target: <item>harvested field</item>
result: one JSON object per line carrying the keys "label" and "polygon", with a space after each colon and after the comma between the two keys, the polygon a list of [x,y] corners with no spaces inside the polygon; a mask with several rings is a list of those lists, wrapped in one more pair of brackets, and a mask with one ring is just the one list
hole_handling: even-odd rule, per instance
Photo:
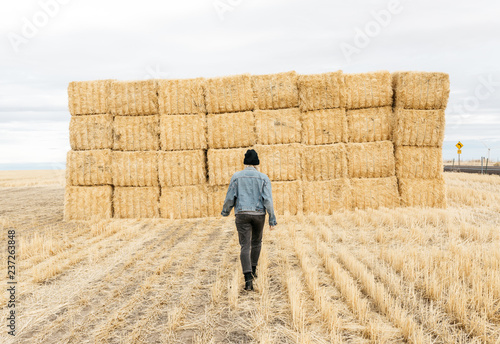
{"label": "harvested field", "polygon": [[[450,173],[444,173],[448,203],[446,209],[408,207],[392,209],[385,208],[350,211],[332,211],[332,215],[277,216],[278,225],[276,231],[269,231],[266,224],[263,246],[254,292],[243,292],[234,218],[174,219],[106,219],[87,222],[63,222],[64,185],[55,185],[50,174],[23,171],[23,186],[0,186],[0,226],[2,230],[15,229],[18,243],[17,336],[13,338],[2,331],[0,337],[2,343],[208,343],[332,343],[496,343],[500,335],[500,322],[498,314],[500,250],[500,177]],[[8,295],[5,289],[0,295],[0,317],[6,320]],[[10,176],[0,172],[0,181],[9,180]],[[316,207],[305,199],[305,206]]]}

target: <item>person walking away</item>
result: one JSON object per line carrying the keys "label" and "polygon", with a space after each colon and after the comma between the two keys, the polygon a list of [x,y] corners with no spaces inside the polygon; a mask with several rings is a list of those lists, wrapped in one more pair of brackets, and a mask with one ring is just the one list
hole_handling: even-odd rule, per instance
{"label": "person walking away", "polygon": [[250,148],[245,154],[244,161],[245,168],[241,171],[235,172],[231,178],[221,214],[223,216],[229,216],[231,210],[234,206],[235,218],[235,222],[239,238],[239,242],[241,247],[240,258],[243,272],[245,279],[245,290],[253,290],[253,279],[257,277],[256,269],[261,249],[263,230],[267,210],[269,217],[269,226],[272,231],[277,224],[273,204],[271,182],[268,176],[258,171],[256,167],[260,164],[257,152]]}

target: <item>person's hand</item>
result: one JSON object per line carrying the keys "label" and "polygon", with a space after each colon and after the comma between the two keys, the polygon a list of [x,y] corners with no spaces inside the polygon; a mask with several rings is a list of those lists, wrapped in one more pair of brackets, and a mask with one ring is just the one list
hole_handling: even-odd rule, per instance
{"label": "person's hand", "polygon": [[270,224],[270,228],[269,226],[270,230],[274,230],[276,226],[271,226]]}

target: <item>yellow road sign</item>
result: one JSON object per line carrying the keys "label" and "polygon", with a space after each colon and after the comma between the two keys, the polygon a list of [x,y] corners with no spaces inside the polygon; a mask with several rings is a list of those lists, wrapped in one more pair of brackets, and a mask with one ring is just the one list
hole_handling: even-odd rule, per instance
{"label": "yellow road sign", "polygon": [[458,149],[457,153],[460,154],[462,153],[461,149]]}
{"label": "yellow road sign", "polygon": [[460,150],[463,146],[463,144],[459,141],[456,145],[456,147]]}

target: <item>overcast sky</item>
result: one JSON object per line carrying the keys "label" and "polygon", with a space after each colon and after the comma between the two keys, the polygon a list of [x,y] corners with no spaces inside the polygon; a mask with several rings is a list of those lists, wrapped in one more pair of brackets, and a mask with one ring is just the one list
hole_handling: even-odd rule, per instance
{"label": "overcast sky", "polygon": [[415,0],[365,1],[313,0],[305,1],[283,0],[215,0],[170,1],[25,0],[0,2],[0,169],[64,167],[66,153],[69,149],[68,127],[70,117],[67,107],[67,86],[70,81],[114,78],[124,80],[159,78],[180,78],[220,76],[243,73],[273,73],[292,70],[305,74],[342,70],[347,73],[386,70],[442,71],[450,74],[451,93],[446,115],[447,126],[443,152],[445,158],[456,158],[455,144],[459,139],[464,145],[462,159],[472,159],[487,155],[483,142],[491,148],[491,159],[500,159],[500,2],[492,0]]}

